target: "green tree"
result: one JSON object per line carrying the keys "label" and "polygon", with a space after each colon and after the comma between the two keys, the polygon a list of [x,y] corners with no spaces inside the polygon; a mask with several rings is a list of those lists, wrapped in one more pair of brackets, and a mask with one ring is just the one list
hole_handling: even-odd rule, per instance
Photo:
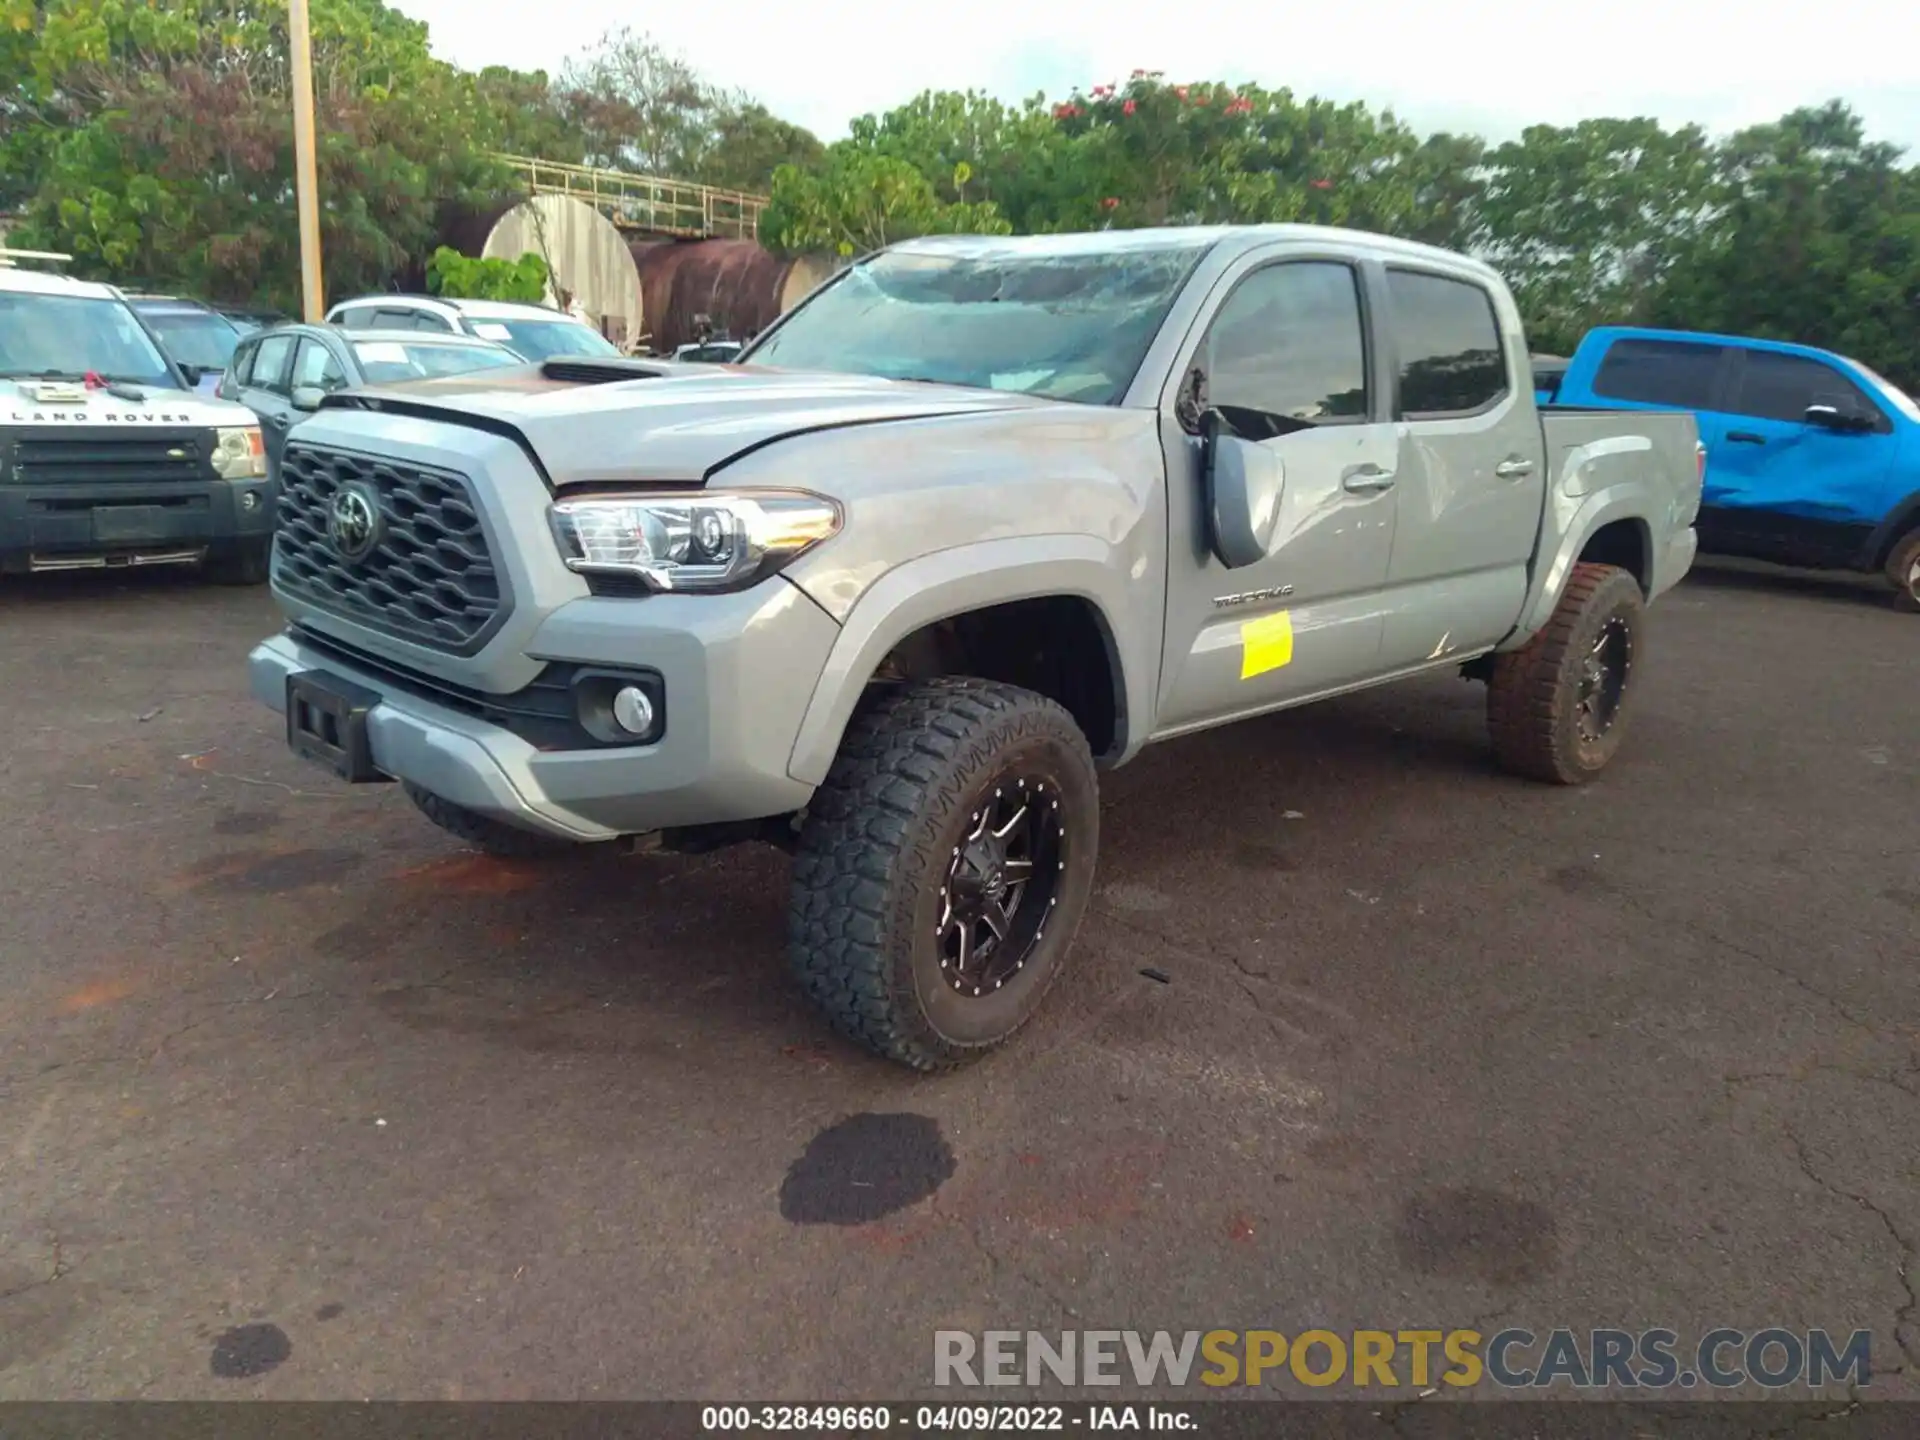
{"label": "green tree", "polygon": [[476,102],[488,116],[500,150],[563,163],[583,163],[586,158],[586,139],[569,121],[562,94],[544,72],[520,72],[494,65],[470,76]]}
{"label": "green tree", "polygon": [[1715,219],[1682,239],[1648,312],[1655,323],[1811,343],[1852,355],[1911,388],[1920,384],[1920,170],[1902,167],[1899,148],[1867,141],[1860,118],[1838,101],[1735,134],[1718,150]]}
{"label": "green tree", "polygon": [[428,266],[428,286],[432,294],[451,297],[538,304],[546,298],[550,276],[545,258],[531,251],[514,260],[490,257],[469,257],[446,245],[437,248]]}
{"label": "green tree", "polygon": [[690,173],[690,178],[724,188],[763,194],[770,189],[775,172],[784,164],[804,168],[818,165],[824,157],[825,147],[810,131],[774,116],[763,104],[733,95],[716,107],[709,141]]}
{"label": "green tree", "polygon": [[658,176],[689,177],[708,148],[719,102],[715,92],[683,58],[673,55],[642,32],[623,28],[606,33],[585,55],[565,65],[560,78],[561,107],[583,144],[588,163]]}
{"label": "green tree", "polygon": [[990,202],[943,203],[926,177],[905,161],[843,145],[831,146],[819,168],[808,170],[785,164],[774,173],[770,202],[760,221],[760,241],[770,249],[783,252],[832,252],[849,257],[901,239],[929,233],[1009,233],[1011,227]]}
{"label": "green tree", "polygon": [[[34,10],[26,122],[45,148],[22,233],[45,246],[73,252],[81,268],[119,281],[292,306],[298,279],[286,10],[245,0],[63,0]],[[323,242],[329,288],[335,292],[378,288],[430,246],[440,204],[504,191],[510,182],[484,155],[501,141],[502,125],[470,78],[430,57],[425,27],[376,0],[315,0],[312,15]]]}
{"label": "green tree", "polygon": [[1487,258],[1500,267],[1514,289],[1540,348],[1567,349],[1593,324],[1643,318],[1674,257],[1690,238],[1716,226],[1724,194],[1713,146],[1697,126],[1669,132],[1650,118],[1588,120],[1569,127],[1535,126],[1488,154],[1474,238]]}

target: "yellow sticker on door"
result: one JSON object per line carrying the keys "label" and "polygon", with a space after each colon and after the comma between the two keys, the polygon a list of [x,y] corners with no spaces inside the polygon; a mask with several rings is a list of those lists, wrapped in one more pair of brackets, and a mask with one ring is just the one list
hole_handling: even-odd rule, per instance
{"label": "yellow sticker on door", "polygon": [[1241,624],[1242,664],[1240,677],[1243,681],[1288,665],[1292,659],[1294,636],[1290,610],[1273,614]]}

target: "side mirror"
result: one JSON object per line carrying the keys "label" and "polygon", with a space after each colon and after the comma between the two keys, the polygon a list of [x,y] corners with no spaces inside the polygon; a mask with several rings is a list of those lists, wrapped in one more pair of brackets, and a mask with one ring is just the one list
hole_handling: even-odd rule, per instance
{"label": "side mirror", "polygon": [[1201,420],[1203,482],[1209,510],[1212,547],[1219,561],[1229,569],[1243,568],[1268,558],[1278,522],[1284,485],[1284,466],[1274,451],[1231,434],[1218,411],[1208,410]]}
{"label": "side mirror", "polygon": [[1805,423],[1838,432],[1859,433],[1873,428],[1870,418],[1829,403],[1817,403],[1807,407],[1804,413]]}
{"label": "side mirror", "polygon": [[327,392],[319,386],[298,386],[291,393],[291,403],[295,409],[308,412],[315,411],[319,408]]}
{"label": "side mirror", "polygon": [[190,390],[198,390],[205,373],[204,368],[198,365],[181,362],[177,362],[177,367]]}

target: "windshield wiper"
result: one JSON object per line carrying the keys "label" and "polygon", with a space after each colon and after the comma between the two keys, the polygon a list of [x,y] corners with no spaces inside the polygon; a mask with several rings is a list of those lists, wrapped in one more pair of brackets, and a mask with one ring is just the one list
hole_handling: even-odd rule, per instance
{"label": "windshield wiper", "polygon": [[984,386],[954,379],[912,374],[908,375],[889,375],[884,378],[906,383],[920,383],[959,388],[990,389],[990,386]]}

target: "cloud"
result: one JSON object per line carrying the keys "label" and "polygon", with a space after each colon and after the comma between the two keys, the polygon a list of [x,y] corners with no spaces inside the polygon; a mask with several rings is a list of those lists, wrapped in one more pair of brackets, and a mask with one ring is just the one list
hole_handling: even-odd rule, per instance
{"label": "cloud", "polygon": [[961,6],[910,0],[842,0],[830,7],[755,4],[634,8],[621,0],[581,0],[540,9],[528,0],[399,0],[399,9],[430,24],[436,52],[464,66],[498,64],[554,70],[609,29],[631,23],[692,62],[710,80],[747,89],[781,114],[832,140],[860,113],[885,110],[924,89],[983,89],[1010,99],[1120,78],[1139,65],[1187,77],[1242,80],[1389,107],[1423,128],[1449,126],[1507,139],[1531,122],[1563,124],[1598,115],[1651,114],[1668,123],[1699,122],[1718,132],[1772,118],[1798,105],[1845,98],[1865,116],[1873,135],[1920,150],[1920,10],[1908,0],[1859,0],[1844,11],[1812,14],[1712,0],[1615,0],[1602,10],[1573,11],[1537,0],[1482,0],[1476,5],[1414,5],[1405,0],[1347,0],[1338,6],[1285,7],[1268,0],[1214,0],[1203,11],[1136,0],[969,0]]}

